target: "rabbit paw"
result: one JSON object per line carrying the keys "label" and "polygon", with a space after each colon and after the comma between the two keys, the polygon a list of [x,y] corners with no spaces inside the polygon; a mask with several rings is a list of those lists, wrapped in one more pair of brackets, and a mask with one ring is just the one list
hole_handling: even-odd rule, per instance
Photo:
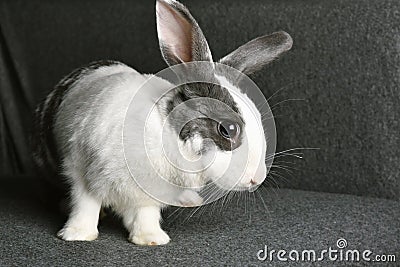
{"label": "rabbit paw", "polygon": [[98,232],[96,228],[96,230],[80,228],[70,226],[62,228],[57,234],[58,237],[64,240],[69,241],[91,241],[96,239],[98,235]]}
{"label": "rabbit paw", "polygon": [[192,207],[199,206],[203,204],[203,198],[196,192],[192,190],[185,190],[179,195],[178,199],[178,203],[182,206],[187,207]]}
{"label": "rabbit paw", "polygon": [[169,236],[161,229],[158,230],[153,232],[150,232],[138,233],[134,235],[129,237],[129,241],[138,245],[162,245],[167,244],[170,240]]}

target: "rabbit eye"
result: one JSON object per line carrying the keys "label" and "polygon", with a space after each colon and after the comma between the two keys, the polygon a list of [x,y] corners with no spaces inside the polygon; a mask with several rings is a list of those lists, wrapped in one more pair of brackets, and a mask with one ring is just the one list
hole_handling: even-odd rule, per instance
{"label": "rabbit eye", "polygon": [[240,128],[238,124],[230,121],[223,121],[218,124],[218,133],[223,137],[230,140],[231,142],[235,143],[237,140],[240,132]]}

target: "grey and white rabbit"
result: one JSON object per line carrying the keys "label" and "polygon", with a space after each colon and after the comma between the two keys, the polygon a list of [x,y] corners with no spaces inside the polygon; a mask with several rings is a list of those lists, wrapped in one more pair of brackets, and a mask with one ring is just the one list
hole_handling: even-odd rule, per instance
{"label": "grey and white rabbit", "polygon": [[[42,166],[59,165],[70,187],[71,212],[65,225],[57,234],[63,240],[95,240],[98,235],[97,226],[101,207],[110,207],[122,218],[131,242],[141,245],[160,245],[169,243],[170,238],[160,227],[160,210],[167,205],[145,193],[132,178],[126,163],[122,139],[125,116],[135,90],[153,76],[141,74],[123,63],[112,61],[101,61],[76,70],[62,80],[37,109],[41,143],[36,149],[36,162]],[[236,87],[235,82],[219,73],[208,73],[220,85],[194,84],[184,84],[171,91],[155,103],[156,109],[145,125],[152,141],[150,146],[155,155],[160,154],[153,162],[154,166],[162,176],[181,186],[199,186],[213,180],[222,189],[245,190],[260,185],[265,179],[267,170],[265,163],[266,140],[264,131],[256,126],[261,124],[261,114],[251,115],[248,107],[256,109],[254,103],[237,87],[235,95],[226,87]],[[179,2],[171,0],[158,0],[156,6],[158,39],[163,57],[169,66],[198,61],[213,62],[210,50],[201,30],[189,11]],[[286,32],[279,32],[257,38],[243,45],[218,61],[249,75],[281,54],[292,47],[292,38]],[[206,97],[219,101],[233,110],[236,116],[225,118],[223,111],[215,113],[222,115],[220,120],[195,119],[178,131],[167,117],[178,104],[199,97]],[[215,160],[204,171],[194,174],[175,167],[161,155],[161,132],[166,126],[171,141],[177,142],[189,157],[201,154],[215,153]],[[246,155],[251,159],[240,181],[232,181],[228,178],[216,179],[222,171],[230,173],[240,172],[235,165],[226,170],[227,162],[232,154],[241,156],[241,142],[244,138],[248,141]],[[152,178],[153,172],[144,168],[142,162],[149,155],[131,143],[129,159],[138,171],[135,175]],[[201,204],[202,198],[194,191],[185,191],[176,197],[177,201],[189,206]],[[155,88],[171,87],[170,82],[157,77],[153,82]],[[148,102],[154,101],[149,88]],[[262,155],[260,159],[256,159],[253,155]],[[188,104],[187,109],[197,108]],[[131,120],[135,124],[135,115]],[[206,110],[212,107],[201,107]]]}

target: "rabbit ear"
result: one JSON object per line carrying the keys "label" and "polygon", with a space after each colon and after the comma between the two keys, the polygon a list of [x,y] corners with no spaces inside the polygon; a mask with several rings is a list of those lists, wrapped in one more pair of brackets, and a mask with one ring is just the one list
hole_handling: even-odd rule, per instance
{"label": "rabbit ear", "polygon": [[256,71],[260,69],[265,65],[271,62],[275,59],[281,54],[287,51],[291,48],[293,43],[292,39],[288,33],[281,31],[270,35],[262,36],[252,40],[241,46],[220,60],[219,62],[226,65],[230,66],[238,70],[247,75],[251,74]]}
{"label": "rabbit ear", "polygon": [[156,4],[157,29],[160,48],[164,59],[169,66],[177,64],[194,61],[212,61],[212,57],[206,40],[200,28],[195,20],[186,8],[179,2],[172,0],[158,0]]}

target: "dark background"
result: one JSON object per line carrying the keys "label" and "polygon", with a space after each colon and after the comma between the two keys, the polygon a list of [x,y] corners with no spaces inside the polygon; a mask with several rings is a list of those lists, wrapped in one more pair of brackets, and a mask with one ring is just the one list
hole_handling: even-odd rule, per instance
{"label": "dark background", "polygon": [[[198,21],[210,45],[214,59],[218,59],[252,38],[279,30],[284,30],[291,34],[294,40],[293,49],[253,78],[268,98],[278,91],[269,101],[276,117],[278,140],[278,151],[294,148],[319,148],[319,150],[300,150],[304,155],[303,161],[289,156],[277,159],[278,164],[293,166],[292,173],[275,168],[272,177],[279,186],[318,191],[344,193],[398,199],[400,195],[400,88],[400,16],[398,0],[369,1],[355,0],[330,1],[326,0],[294,1],[217,1],[208,0],[204,1],[183,1]],[[59,80],[74,69],[95,60],[106,59],[119,60],[144,73],[154,73],[166,67],[161,57],[156,36],[154,2],[126,0],[110,1],[16,1],[0,1],[0,176],[5,177],[33,176],[33,169],[28,140],[31,131],[33,110]]]}

